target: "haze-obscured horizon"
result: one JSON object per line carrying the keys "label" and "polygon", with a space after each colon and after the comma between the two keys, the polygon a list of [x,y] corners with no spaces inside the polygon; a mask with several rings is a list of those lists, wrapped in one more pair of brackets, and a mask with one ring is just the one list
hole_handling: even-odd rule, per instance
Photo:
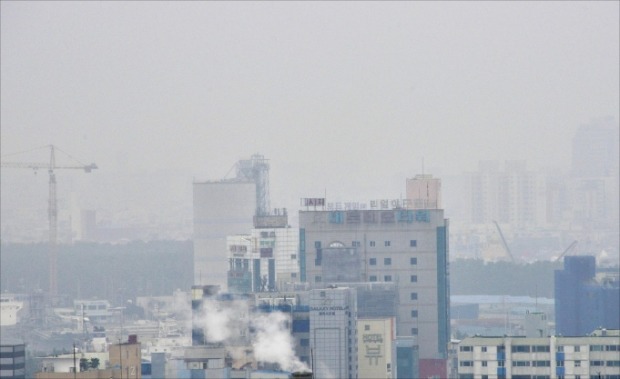
{"label": "haze-obscured horizon", "polygon": [[[578,127],[609,117],[618,125],[620,97],[619,2],[78,2],[0,2],[1,23],[1,144],[2,156],[53,143],[84,163],[96,162],[100,168],[87,176],[77,170],[58,171],[59,206],[97,209],[100,220],[138,219],[145,223],[165,222],[164,214],[183,224],[191,208],[191,180],[221,180],[236,162],[259,152],[271,161],[271,205],[295,209],[301,196],[356,200],[397,197],[404,192],[404,180],[423,171],[444,178],[476,170],[480,160],[525,160],[531,169],[569,170],[572,140]],[[2,217],[12,217],[14,209],[38,211],[47,205],[47,173],[2,168]],[[42,151],[5,158],[9,161],[46,161],[50,158]],[[449,204],[458,204],[458,188],[451,187]],[[47,228],[45,215],[39,228]]]}

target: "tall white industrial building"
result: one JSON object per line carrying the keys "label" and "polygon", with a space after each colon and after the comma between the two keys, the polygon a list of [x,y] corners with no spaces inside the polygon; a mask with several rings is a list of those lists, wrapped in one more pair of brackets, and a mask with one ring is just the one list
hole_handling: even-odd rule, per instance
{"label": "tall white industrial building", "polygon": [[269,209],[269,183],[268,179],[269,167],[268,161],[261,155],[254,155],[248,160],[241,160],[236,165],[236,178],[217,181],[193,182],[193,214],[194,228],[193,234],[194,250],[194,283],[198,285],[210,284],[219,285],[225,288],[227,283],[228,259],[226,247],[226,237],[235,234],[244,234],[253,227],[253,217],[258,214],[266,214]]}

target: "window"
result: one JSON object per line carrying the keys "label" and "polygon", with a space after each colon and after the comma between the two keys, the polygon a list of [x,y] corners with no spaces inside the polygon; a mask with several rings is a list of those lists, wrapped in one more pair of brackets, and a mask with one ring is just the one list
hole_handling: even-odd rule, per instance
{"label": "window", "polygon": [[574,360],[574,367],[581,367],[581,362],[580,360],[576,360],[575,362]]}
{"label": "window", "polygon": [[305,338],[301,338],[303,339],[300,339],[300,346],[309,346],[309,339]]}
{"label": "window", "polygon": [[515,367],[526,367],[530,366],[530,361],[512,361],[512,366]]}
{"label": "window", "polygon": [[410,280],[412,282],[417,282],[417,275],[411,275]]}
{"label": "window", "polygon": [[620,351],[620,345],[606,345],[605,347],[605,351]]}
{"label": "window", "polygon": [[590,345],[590,351],[602,351],[604,350],[604,346],[602,345]]}
{"label": "window", "polygon": [[411,317],[413,318],[417,318],[418,316],[418,310],[412,310],[411,313]]}
{"label": "window", "polygon": [[579,345],[575,345],[574,348],[574,352],[580,352],[580,347]]}
{"label": "window", "polygon": [[564,346],[557,346],[556,349],[557,352],[564,352]]}
{"label": "window", "polygon": [[377,277],[376,275],[373,275],[369,276],[369,281],[371,282],[375,282],[377,281]]}
{"label": "window", "polygon": [[612,361],[606,361],[606,366],[611,367],[620,367],[620,361],[618,360],[614,360]]}
{"label": "window", "polygon": [[536,345],[532,346],[532,352],[550,352],[550,347],[547,345]]}
{"label": "window", "polygon": [[416,257],[412,257],[411,259],[410,257],[410,265],[417,265],[417,259]]}
{"label": "window", "polygon": [[376,258],[370,258],[369,261],[369,265],[374,265],[372,266],[376,265]]}
{"label": "window", "polygon": [[417,300],[418,298],[418,294],[414,292],[410,294],[410,299],[413,300]]}
{"label": "window", "polygon": [[604,366],[604,361],[596,360],[592,361],[591,361],[590,365],[593,366]]}
{"label": "window", "polygon": [[411,334],[414,335],[418,335],[418,328],[412,328],[411,330]]}
{"label": "window", "polygon": [[410,240],[410,247],[417,247],[417,240]]}
{"label": "window", "polygon": [[370,241],[369,244],[371,247],[375,247],[375,241]]}
{"label": "window", "polygon": [[291,277],[294,278],[298,277],[297,276],[297,273],[291,273]]}
{"label": "window", "polygon": [[482,352],[487,352],[487,347],[486,346],[482,346],[481,349]]}
{"label": "window", "polygon": [[473,361],[463,361],[459,362],[459,364],[461,367],[469,367],[473,366]]}
{"label": "window", "polygon": [[511,351],[511,352],[515,353],[524,352],[530,352],[530,346],[528,345],[513,345]]}
{"label": "window", "polygon": [[384,241],[384,245],[385,247],[389,247],[391,245],[391,241]]}
{"label": "window", "polygon": [[550,361],[546,360],[548,361],[542,360],[538,360],[540,361],[532,361],[532,366],[537,367],[550,367]]}
{"label": "window", "polygon": [[488,365],[487,361],[483,361],[481,362],[482,366],[483,367],[487,367]]}
{"label": "window", "polygon": [[315,276],[315,282],[317,282],[317,283],[322,281],[322,277],[320,276]]}
{"label": "window", "polygon": [[290,257],[290,259],[294,260],[297,259],[297,255],[295,254],[291,254]]}
{"label": "window", "polygon": [[384,265],[391,265],[391,262],[392,264],[391,258],[384,258]]}
{"label": "window", "polygon": [[392,276],[390,275],[385,275],[384,277],[384,281],[387,282],[391,282],[392,280]]}
{"label": "window", "polygon": [[321,247],[321,241],[315,241],[314,246],[315,244],[315,248],[320,249]]}
{"label": "window", "polygon": [[473,351],[473,346],[460,346],[459,349],[459,351],[464,352],[469,352]]}

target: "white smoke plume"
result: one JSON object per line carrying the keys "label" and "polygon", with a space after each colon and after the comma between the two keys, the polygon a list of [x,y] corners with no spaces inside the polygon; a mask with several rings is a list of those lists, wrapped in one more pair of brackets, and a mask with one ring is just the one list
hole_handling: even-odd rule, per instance
{"label": "white smoke plume", "polygon": [[204,298],[201,317],[194,320],[198,325],[204,329],[206,339],[210,342],[221,342],[225,343],[230,340],[241,336],[247,329],[248,324],[247,321],[248,308],[247,303],[240,301],[230,301],[222,302]]}
{"label": "white smoke plume", "polygon": [[236,355],[239,341],[245,336],[247,331],[253,329],[253,338],[249,341],[252,347],[255,359],[260,362],[278,364],[282,370],[293,372],[298,371],[310,371],[307,365],[300,361],[294,352],[294,343],[288,325],[291,324],[290,315],[281,312],[261,313],[250,313],[247,301],[217,301],[210,299],[204,299],[200,314],[193,319],[197,326],[203,328],[207,342],[220,342],[230,348],[230,353]]}
{"label": "white smoke plume", "polygon": [[291,322],[289,315],[279,312],[264,314],[259,314],[254,317],[252,321],[252,325],[255,329],[255,338],[253,342],[254,354],[257,360],[264,362],[277,363],[283,370],[292,372],[299,371],[309,371],[309,368],[295,356],[294,352],[293,339],[287,327],[287,323]]}

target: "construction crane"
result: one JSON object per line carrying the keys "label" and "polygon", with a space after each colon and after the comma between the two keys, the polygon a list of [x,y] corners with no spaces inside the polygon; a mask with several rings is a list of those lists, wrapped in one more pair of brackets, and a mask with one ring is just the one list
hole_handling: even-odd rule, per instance
{"label": "construction crane", "polygon": [[[52,298],[56,298],[58,294],[57,275],[57,219],[58,215],[57,206],[56,181],[55,170],[60,169],[81,169],[88,173],[98,168],[95,163],[87,164],[83,164],[73,158],[68,154],[53,145],[41,147],[50,149],[50,159],[49,163],[32,162],[0,162],[0,166],[4,168],[24,168],[36,170],[47,168],[49,175],[49,189],[48,210],[49,232],[49,293]],[[55,152],[56,149],[62,152],[80,164],[74,165],[56,165]],[[37,148],[29,151],[41,149]],[[11,154],[14,155],[21,153]]]}
{"label": "construction crane", "polygon": [[554,261],[554,262],[558,262],[562,258],[568,253],[573,250],[578,243],[578,241],[576,240],[572,242]]}
{"label": "construction crane", "polygon": [[515,260],[506,241],[501,229],[497,221],[493,221],[497,229],[503,244],[504,248],[506,252],[510,258],[512,262],[515,262]]}

